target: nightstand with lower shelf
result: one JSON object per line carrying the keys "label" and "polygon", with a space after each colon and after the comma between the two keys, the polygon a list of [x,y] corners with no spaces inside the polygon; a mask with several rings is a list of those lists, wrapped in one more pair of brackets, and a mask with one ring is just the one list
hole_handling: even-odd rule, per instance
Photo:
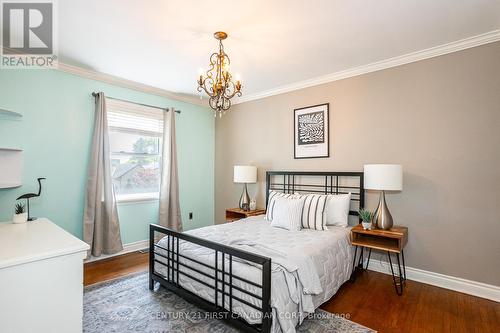
{"label": "nightstand with lower shelf", "polygon": [[259,209],[247,211],[245,211],[239,208],[229,208],[231,209],[226,209],[225,218],[226,218],[226,222],[231,222],[245,218],[252,216],[262,215],[266,213],[266,209]]}
{"label": "nightstand with lower shelf", "polygon": [[[369,249],[368,257],[366,267],[367,270],[369,263],[372,249],[384,251],[387,253],[396,293],[401,296],[403,292],[403,286],[406,279],[406,271],[404,255],[404,246],[406,245],[408,238],[408,227],[395,226],[389,230],[374,229],[368,230],[363,229],[362,225],[357,225],[351,229],[351,244],[356,247],[353,262],[352,282],[355,278],[355,269],[358,268],[363,269],[364,252],[364,248]],[[397,259],[399,277],[397,281],[392,263],[391,254],[395,254]],[[358,247],[361,247],[361,249],[357,267],[356,266]]]}

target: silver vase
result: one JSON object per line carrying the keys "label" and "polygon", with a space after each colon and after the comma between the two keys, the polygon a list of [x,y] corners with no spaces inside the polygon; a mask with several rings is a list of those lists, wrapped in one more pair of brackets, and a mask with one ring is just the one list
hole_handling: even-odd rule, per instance
{"label": "silver vase", "polygon": [[393,225],[393,220],[392,216],[387,207],[385,197],[385,191],[381,191],[378,206],[374,214],[372,224],[376,227],[380,229],[387,230],[391,229]]}
{"label": "silver vase", "polygon": [[239,204],[239,208],[245,211],[249,211],[250,199],[247,189],[247,185],[245,182],[244,187],[242,194],[240,198]]}

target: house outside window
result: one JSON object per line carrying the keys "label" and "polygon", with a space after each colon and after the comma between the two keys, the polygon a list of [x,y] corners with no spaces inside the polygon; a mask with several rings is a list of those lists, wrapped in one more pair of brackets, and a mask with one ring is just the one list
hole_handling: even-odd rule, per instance
{"label": "house outside window", "polygon": [[114,191],[118,202],[158,199],[161,177],[161,163],[163,128],[163,110],[112,99],[107,99],[108,123],[110,146],[110,156],[112,164],[112,175]]}

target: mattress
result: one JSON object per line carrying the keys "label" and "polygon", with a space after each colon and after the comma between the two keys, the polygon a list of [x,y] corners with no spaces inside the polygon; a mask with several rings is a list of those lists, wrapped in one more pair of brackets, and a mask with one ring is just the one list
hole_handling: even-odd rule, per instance
{"label": "mattress", "polygon": [[[260,244],[265,244],[274,252],[291,256],[302,256],[310,261],[322,287],[320,291],[308,296],[315,309],[333,296],[344,282],[348,281],[352,269],[353,251],[349,241],[350,228],[329,226],[327,231],[304,229],[300,231],[293,231],[272,227],[263,215],[240,220],[235,222],[210,226],[189,231],[185,233],[198,237],[238,248],[239,240],[248,240]],[[272,332],[295,332],[295,327],[309,311],[304,311],[304,306],[291,291],[289,279],[278,269],[273,268],[271,276],[271,304],[273,316]],[[215,284],[212,279],[189,269],[190,266],[213,276],[213,270],[184,258],[180,257],[180,271],[186,274],[179,274],[179,284],[185,289],[214,304],[215,297],[214,290],[195,280],[195,278],[211,285]],[[213,266],[215,259],[215,251],[181,240],[179,244],[179,254]],[[252,264],[237,260],[233,257],[233,275],[242,277],[260,285],[262,273],[261,269]],[[249,323],[256,324],[261,322],[261,312],[243,303],[233,300],[233,311],[241,316]],[[233,285],[260,296],[261,289],[252,284],[233,278]],[[232,294],[258,307],[262,306],[260,300],[234,289]],[[167,277],[167,267],[157,263],[154,270]],[[165,236],[158,244],[167,248],[167,240]],[[218,259],[218,268],[223,267],[220,253]],[[227,296],[224,300],[225,308],[229,308],[229,301]],[[222,304],[222,294],[218,292],[218,304]],[[164,257],[156,256],[157,260],[165,262]],[[226,257],[225,266],[227,271],[229,264]]]}

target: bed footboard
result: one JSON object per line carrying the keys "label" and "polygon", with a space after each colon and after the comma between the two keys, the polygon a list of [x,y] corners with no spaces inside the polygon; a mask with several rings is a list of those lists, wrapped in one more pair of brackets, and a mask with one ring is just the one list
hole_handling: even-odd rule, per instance
{"label": "bed footboard", "polygon": [[[153,290],[155,281],[160,283],[164,287],[207,311],[211,312],[219,318],[226,320],[241,330],[248,332],[270,332],[272,323],[270,302],[271,286],[271,258],[262,256],[180,232],[175,231],[152,223],[150,227],[149,254],[149,289]],[[250,262],[255,265],[262,266],[262,279],[260,284],[248,280],[243,277],[233,274],[233,257]],[[213,263],[199,261],[179,253],[179,240],[192,243],[206,248],[215,253],[215,259]],[[193,280],[213,290],[215,303],[212,303],[181,287],[178,279],[180,275]],[[233,312],[233,301],[240,302],[261,312],[262,316],[261,324],[250,324],[237,314]],[[255,294],[233,284],[236,279],[257,287],[262,292]],[[259,307],[234,295],[233,290],[246,294],[260,301],[262,305]],[[167,247],[158,245],[155,240],[155,233],[167,237]],[[185,271],[191,271],[210,279],[211,284],[189,274]],[[203,271],[189,265],[187,263],[195,263],[206,268],[213,273],[207,275],[207,270]],[[162,265],[166,270],[166,276],[155,270],[155,265]],[[221,297],[223,302],[218,302]],[[178,259],[182,257],[182,262]],[[179,269],[184,266],[184,270]]]}

